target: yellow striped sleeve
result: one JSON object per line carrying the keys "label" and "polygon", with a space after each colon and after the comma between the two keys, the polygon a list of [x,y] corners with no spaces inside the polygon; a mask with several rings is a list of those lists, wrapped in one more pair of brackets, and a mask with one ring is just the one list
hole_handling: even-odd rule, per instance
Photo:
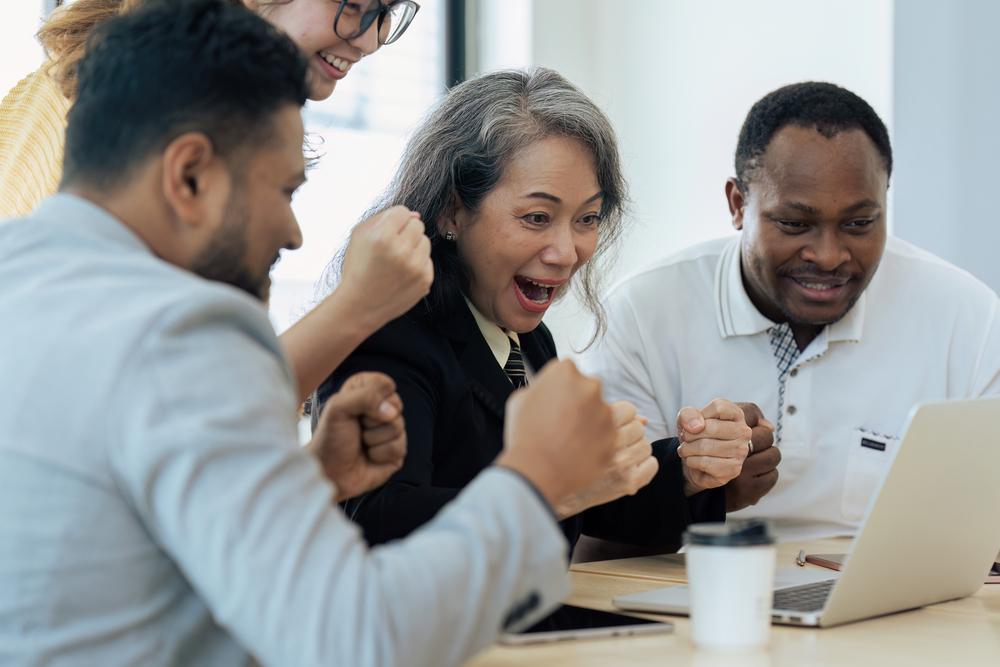
{"label": "yellow striped sleeve", "polygon": [[61,177],[66,117],[70,104],[54,81],[45,73],[43,68],[22,80],[9,92],[0,105],[0,219],[25,216],[44,198],[56,192]]}

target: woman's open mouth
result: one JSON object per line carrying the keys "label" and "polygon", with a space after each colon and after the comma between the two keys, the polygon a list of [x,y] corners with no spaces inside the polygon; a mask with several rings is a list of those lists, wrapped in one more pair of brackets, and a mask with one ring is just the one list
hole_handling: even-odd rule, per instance
{"label": "woman's open mouth", "polygon": [[544,312],[551,304],[559,288],[565,281],[543,281],[529,278],[525,276],[515,275],[513,282],[513,288],[520,305],[526,310],[533,312]]}

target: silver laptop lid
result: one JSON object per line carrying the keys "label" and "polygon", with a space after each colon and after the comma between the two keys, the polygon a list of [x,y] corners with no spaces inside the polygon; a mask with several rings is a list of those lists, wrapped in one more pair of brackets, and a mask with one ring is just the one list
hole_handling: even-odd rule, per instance
{"label": "silver laptop lid", "polygon": [[849,558],[821,616],[821,625],[827,626],[967,596],[979,589],[1000,544],[1000,476],[993,461],[1000,448],[1000,437],[995,424],[1000,412],[1000,398],[923,404],[912,411],[905,435],[875,499],[871,502]]}

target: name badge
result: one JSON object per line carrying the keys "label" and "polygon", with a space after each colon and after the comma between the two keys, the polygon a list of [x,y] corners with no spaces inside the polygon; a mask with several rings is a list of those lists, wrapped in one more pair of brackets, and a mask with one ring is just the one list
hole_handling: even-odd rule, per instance
{"label": "name badge", "polygon": [[887,445],[886,441],[878,440],[872,437],[861,437],[861,446],[878,451],[883,452],[887,449]]}

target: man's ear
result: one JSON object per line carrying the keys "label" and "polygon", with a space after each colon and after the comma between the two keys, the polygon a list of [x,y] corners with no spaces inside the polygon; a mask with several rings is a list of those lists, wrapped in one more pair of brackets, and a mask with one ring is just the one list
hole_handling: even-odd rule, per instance
{"label": "man's ear", "polygon": [[230,184],[228,168],[215,151],[212,142],[205,134],[198,132],[189,132],[178,137],[169,144],[162,154],[162,187],[164,196],[177,221],[186,227],[197,228],[210,223],[228,200]]}
{"label": "man's ear", "polygon": [[742,230],[743,224],[744,209],[746,204],[745,194],[737,178],[733,177],[728,179],[725,186],[725,190],[728,206],[732,217],[731,223],[736,230]]}

